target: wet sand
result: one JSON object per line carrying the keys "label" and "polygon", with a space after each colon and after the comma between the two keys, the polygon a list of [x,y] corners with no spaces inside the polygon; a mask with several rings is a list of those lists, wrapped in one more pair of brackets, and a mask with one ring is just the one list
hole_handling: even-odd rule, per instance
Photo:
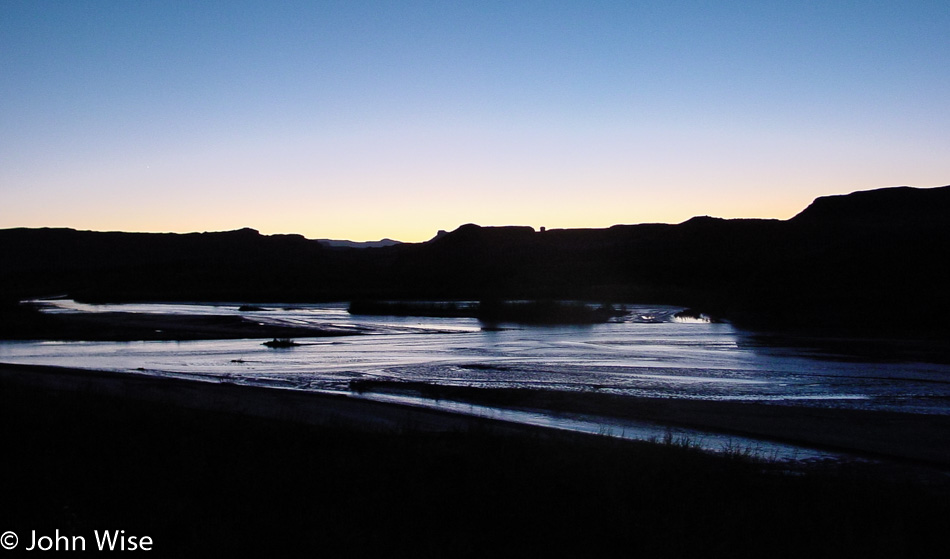
{"label": "wet sand", "polygon": [[367,392],[416,394],[433,399],[452,400],[523,410],[543,410],[567,416],[580,415],[585,417],[629,419],[768,440],[862,456],[914,463],[950,470],[950,416],[849,409],[842,409],[773,403],[650,398],[570,391],[548,391],[524,389],[491,389],[429,385],[381,381],[353,381],[352,388]]}
{"label": "wet sand", "polygon": [[[762,439],[950,471],[950,417],[945,416],[754,403],[630,397],[605,394],[517,389],[483,389],[421,385],[413,383],[358,383],[360,392],[407,393],[428,397],[514,409],[599,418],[608,423],[614,417]],[[98,394],[188,408],[233,413],[316,426],[341,425],[356,429],[397,432],[410,430],[439,432],[491,429],[514,433],[547,433],[551,429],[395,403],[379,402],[333,394],[316,393],[182,379],[47,366],[0,364],[0,381],[49,390]]]}
{"label": "wet sand", "polygon": [[265,419],[294,422],[312,426],[340,425],[351,429],[399,433],[407,430],[437,432],[490,428],[517,432],[535,432],[536,428],[510,423],[409,406],[369,401],[340,395],[277,389],[193,380],[39,365],[0,364],[0,382],[43,390],[93,394],[191,409],[238,414]]}

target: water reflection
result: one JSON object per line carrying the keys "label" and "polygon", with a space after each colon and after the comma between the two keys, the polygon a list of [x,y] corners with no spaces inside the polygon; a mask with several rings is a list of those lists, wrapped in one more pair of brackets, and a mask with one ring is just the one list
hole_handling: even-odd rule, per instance
{"label": "water reflection", "polygon": [[491,388],[528,388],[587,391],[636,396],[793,403],[797,405],[899,410],[950,415],[950,364],[845,359],[801,345],[776,343],[781,339],[747,334],[725,324],[675,319],[676,307],[628,306],[631,314],[627,320],[581,327],[516,327],[494,331],[482,331],[476,319],[350,316],[344,304],[263,306],[263,310],[241,311],[238,305],[176,304],[84,305],[70,301],[47,302],[50,312],[130,312],[175,314],[242,315],[269,324],[299,324],[347,329],[367,335],[296,340],[302,345],[277,352],[262,345],[262,340],[226,340],[175,342],[0,342],[0,361],[59,365],[249,384],[276,385],[306,390],[345,390],[352,379],[376,379]]}

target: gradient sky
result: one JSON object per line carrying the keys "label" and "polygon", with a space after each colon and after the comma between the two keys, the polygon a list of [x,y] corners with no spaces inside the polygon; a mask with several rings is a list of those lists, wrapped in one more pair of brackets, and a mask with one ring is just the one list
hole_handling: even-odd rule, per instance
{"label": "gradient sky", "polygon": [[265,233],[300,233],[312,238],[424,240],[462,224],[603,227],[618,223],[680,222],[694,215],[789,218],[818,196],[897,185],[936,186],[950,183],[950,3],[885,1],[613,2],[582,1],[334,2],[0,0],[0,228],[52,226],[99,230],[188,232],[253,227]]}

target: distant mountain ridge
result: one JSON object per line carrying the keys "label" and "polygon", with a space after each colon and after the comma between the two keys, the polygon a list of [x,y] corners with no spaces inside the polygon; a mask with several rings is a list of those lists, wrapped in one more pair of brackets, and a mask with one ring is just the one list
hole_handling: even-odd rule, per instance
{"label": "distant mountain ridge", "polygon": [[366,248],[380,248],[403,244],[402,242],[386,238],[376,241],[355,241],[345,240],[323,239],[316,240],[325,246],[333,248],[355,248],[359,249]]}
{"label": "distant mountain ridge", "polygon": [[0,229],[0,298],[7,300],[61,294],[91,301],[182,300],[274,302],[370,299],[440,299],[559,298],[622,302],[655,302],[699,307],[742,323],[934,330],[943,328],[950,309],[950,263],[950,187],[926,188],[897,187],[819,198],[790,220],[697,217],[679,224],[618,225],[605,229],[557,229],[538,232],[529,227],[481,227],[471,223],[422,243],[406,243],[361,250],[334,248],[298,235],[262,235],[252,229],[215,233],[172,234],[102,233],[61,229]]}

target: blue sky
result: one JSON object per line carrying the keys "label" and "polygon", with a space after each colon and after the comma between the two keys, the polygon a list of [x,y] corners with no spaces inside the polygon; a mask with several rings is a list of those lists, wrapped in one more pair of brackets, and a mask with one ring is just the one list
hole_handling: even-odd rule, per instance
{"label": "blue sky", "polygon": [[950,4],[943,2],[448,2],[160,2],[2,1],[0,8],[0,227],[64,226],[95,230],[196,231],[253,227],[267,233],[294,232],[311,237],[422,240],[465,223],[602,228],[616,223],[677,222],[702,214],[730,217],[790,217],[817,196],[896,185],[937,186],[950,183]]}

